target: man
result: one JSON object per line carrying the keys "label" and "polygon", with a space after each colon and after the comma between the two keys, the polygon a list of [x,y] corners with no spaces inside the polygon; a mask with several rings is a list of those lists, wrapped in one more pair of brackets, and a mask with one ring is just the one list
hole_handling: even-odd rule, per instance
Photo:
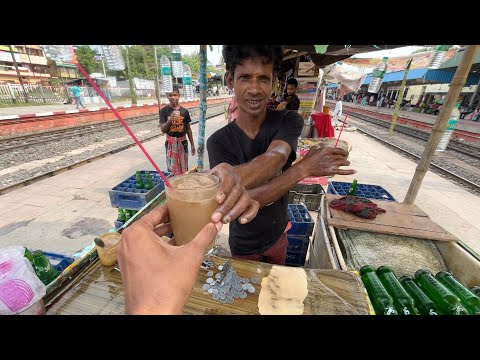
{"label": "man", "polygon": [[71,90],[74,97],[75,98],[76,108],[79,109],[79,105],[81,105],[83,109],[84,108],[85,108],[81,94],[81,92],[80,88],[76,85],[74,85]]}
{"label": "man", "polygon": [[338,126],[338,121],[339,117],[342,115],[342,101],[341,97],[338,97],[335,107],[333,115],[334,128]]}
{"label": "man", "polygon": [[208,139],[207,144],[210,166],[226,163],[232,166],[241,183],[248,191],[250,197],[258,202],[261,208],[255,218],[249,223],[234,221],[227,216],[222,219],[224,223],[230,222],[229,244],[233,257],[284,265],[288,242],[286,235],[288,221],[287,212],[288,191],[299,181],[309,176],[321,176],[337,174],[354,174],[355,170],[340,170],[339,166],[348,166],[348,152],[338,148],[312,149],[303,160],[292,166],[296,156],[297,141],[303,127],[303,118],[295,111],[286,110],[274,111],[265,108],[271,93],[274,76],[280,65],[282,54],[282,46],[224,45],[223,56],[226,63],[228,88],[233,88],[238,104],[238,115],[235,120],[217,131]]}
{"label": "man", "polygon": [[191,119],[188,110],[179,105],[179,99],[180,97],[178,85],[174,85],[172,91],[167,96],[170,104],[161,109],[160,114],[160,121],[161,131],[166,134],[166,139],[165,144],[166,150],[167,170],[175,175],[179,175],[188,171],[188,143],[186,137],[187,133],[190,143],[192,156],[195,155],[195,149],[192,132],[190,126]]}
{"label": "man", "polygon": [[291,78],[287,80],[287,92],[285,96],[284,97],[283,101],[279,106],[278,110],[284,110],[282,109],[291,110],[298,110],[300,105],[300,101],[298,97],[295,93],[298,86],[298,82],[295,78]]}

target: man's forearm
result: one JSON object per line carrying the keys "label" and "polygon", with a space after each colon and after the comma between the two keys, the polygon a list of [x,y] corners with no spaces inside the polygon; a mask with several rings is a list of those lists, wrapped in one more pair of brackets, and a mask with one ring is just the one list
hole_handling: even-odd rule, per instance
{"label": "man's forearm", "polygon": [[192,131],[190,127],[188,127],[187,132],[187,133],[190,143],[192,147],[195,147],[193,137]]}
{"label": "man's forearm", "polygon": [[160,124],[161,128],[161,130],[163,133],[167,133],[169,131],[171,124],[171,119],[168,119],[167,122],[162,125],[163,124]]}
{"label": "man's forearm", "polygon": [[263,184],[248,191],[251,198],[259,202],[261,208],[279,199],[293,187],[297,183],[309,175],[300,162],[298,164],[291,167],[286,171],[273,179],[267,183]]}
{"label": "man's forearm", "polygon": [[281,170],[285,164],[288,158],[285,157],[284,154],[273,152],[268,152],[257,157],[248,163],[237,166],[234,169],[236,173],[240,176],[242,185],[247,189],[253,189],[264,184],[276,176]]}

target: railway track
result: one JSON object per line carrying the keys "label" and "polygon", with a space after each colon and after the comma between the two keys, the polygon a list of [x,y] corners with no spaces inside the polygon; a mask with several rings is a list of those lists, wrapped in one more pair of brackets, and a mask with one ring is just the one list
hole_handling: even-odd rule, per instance
{"label": "railway track", "polygon": [[[117,120],[103,122],[83,125],[38,133],[32,134],[9,137],[0,139],[0,154],[37,145],[81,136],[104,131],[122,126]],[[158,114],[153,114],[140,117],[131,118],[126,120],[129,126],[151,121],[158,120]],[[218,105],[213,105],[207,108],[207,111],[210,110],[216,113],[220,111],[223,112],[225,103]],[[197,107],[188,109],[193,117],[198,113],[199,108]]]}
{"label": "railway track", "polygon": [[[466,143],[451,139],[447,148],[447,149],[455,151],[469,156],[480,160],[480,147]],[[396,123],[395,127],[395,131],[402,133],[407,135],[427,142],[430,136],[430,133],[407,126]],[[385,128],[390,128],[390,123],[384,120],[376,118],[360,113],[358,113],[352,110],[350,113],[355,118],[375,124]]]}
{"label": "railway track", "polygon": [[[430,166],[438,172],[449,177],[475,191],[480,193],[480,184],[477,184],[459,175],[452,172],[437,164],[432,161]],[[363,129],[357,128],[357,132],[358,131],[382,143],[409,157],[413,158],[417,160],[421,157],[401,147],[384,140],[373,134]]]}
{"label": "railway track", "polygon": [[[39,175],[25,180],[20,181],[2,188],[0,188],[0,195],[4,194],[42,180],[59,174],[65,172],[94,161],[119,152],[137,145],[132,139],[132,144],[125,145],[84,160],[73,163],[68,165]],[[223,105],[219,105],[208,107],[207,110],[206,119],[212,118],[219,115],[224,114],[224,109]],[[162,136],[165,134],[158,134],[139,140],[143,143]],[[195,120],[190,123],[195,125],[199,120]],[[155,116],[155,119],[147,120],[145,121],[151,121],[156,120],[159,118]]]}

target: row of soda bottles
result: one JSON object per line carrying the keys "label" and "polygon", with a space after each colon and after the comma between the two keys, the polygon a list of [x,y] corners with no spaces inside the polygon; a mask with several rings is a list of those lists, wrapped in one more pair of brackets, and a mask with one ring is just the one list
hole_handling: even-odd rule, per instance
{"label": "row of soda bottles", "polygon": [[138,211],[136,210],[132,210],[120,208],[117,209],[118,212],[117,221],[121,223],[123,223],[122,225],[126,222],[135,215]]}
{"label": "row of soda bottles", "polygon": [[376,271],[370,264],[360,268],[360,276],[366,288],[373,307],[377,315],[452,315],[480,315],[480,286],[469,289],[447,272],[441,271],[434,276],[429,270],[421,269],[416,272],[414,277],[407,275],[397,278],[391,268],[387,266],[380,266]]}
{"label": "row of soda bottles", "polygon": [[184,91],[184,96],[187,101],[193,99],[194,92],[193,89],[191,69],[186,62],[182,62],[181,54],[181,50],[179,45],[172,45],[172,63],[165,54],[161,56],[160,61],[161,70],[162,78],[162,89],[165,94],[173,91],[173,83],[172,74],[177,78],[182,78],[182,80]]}
{"label": "row of soda bottles", "polygon": [[151,172],[146,172],[144,176],[142,177],[141,171],[136,171],[135,180],[135,187],[138,189],[144,189],[149,190],[153,188],[154,186],[153,179],[150,173]]}
{"label": "row of soda bottles", "polygon": [[44,254],[42,250],[36,250],[31,253],[26,247],[24,256],[29,260],[37,276],[42,282],[45,285],[47,285],[53,281],[60,273],[53,267],[48,259]]}

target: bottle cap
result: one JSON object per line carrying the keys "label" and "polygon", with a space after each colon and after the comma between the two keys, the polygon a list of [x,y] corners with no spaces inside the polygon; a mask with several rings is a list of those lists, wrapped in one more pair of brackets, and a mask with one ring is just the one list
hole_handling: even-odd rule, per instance
{"label": "bottle cap", "polygon": [[405,275],[399,278],[400,283],[401,282],[409,280],[412,280],[413,282],[413,277],[409,275]]}
{"label": "bottle cap", "polygon": [[420,277],[422,275],[427,274],[431,274],[433,277],[433,274],[427,269],[420,269],[415,272],[415,277],[416,279]]}
{"label": "bottle cap", "polygon": [[369,265],[366,265],[362,267],[359,272],[360,274],[360,276],[362,276],[366,273],[372,272],[376,272],[375,271],[373,267]]}
{"label": "bottle cap", "polygon": [[378,266],[376,273],[377,271],[377,275],[383,274],[389,272],[393,272],[393,270],[388,266],[380,266],[379,268]]}
{"label": "bottle cap", "polygon": [[438,278],[446,278],[452,276],[452,274],[445,271],[441,271],[437,273],[435,277]]}

